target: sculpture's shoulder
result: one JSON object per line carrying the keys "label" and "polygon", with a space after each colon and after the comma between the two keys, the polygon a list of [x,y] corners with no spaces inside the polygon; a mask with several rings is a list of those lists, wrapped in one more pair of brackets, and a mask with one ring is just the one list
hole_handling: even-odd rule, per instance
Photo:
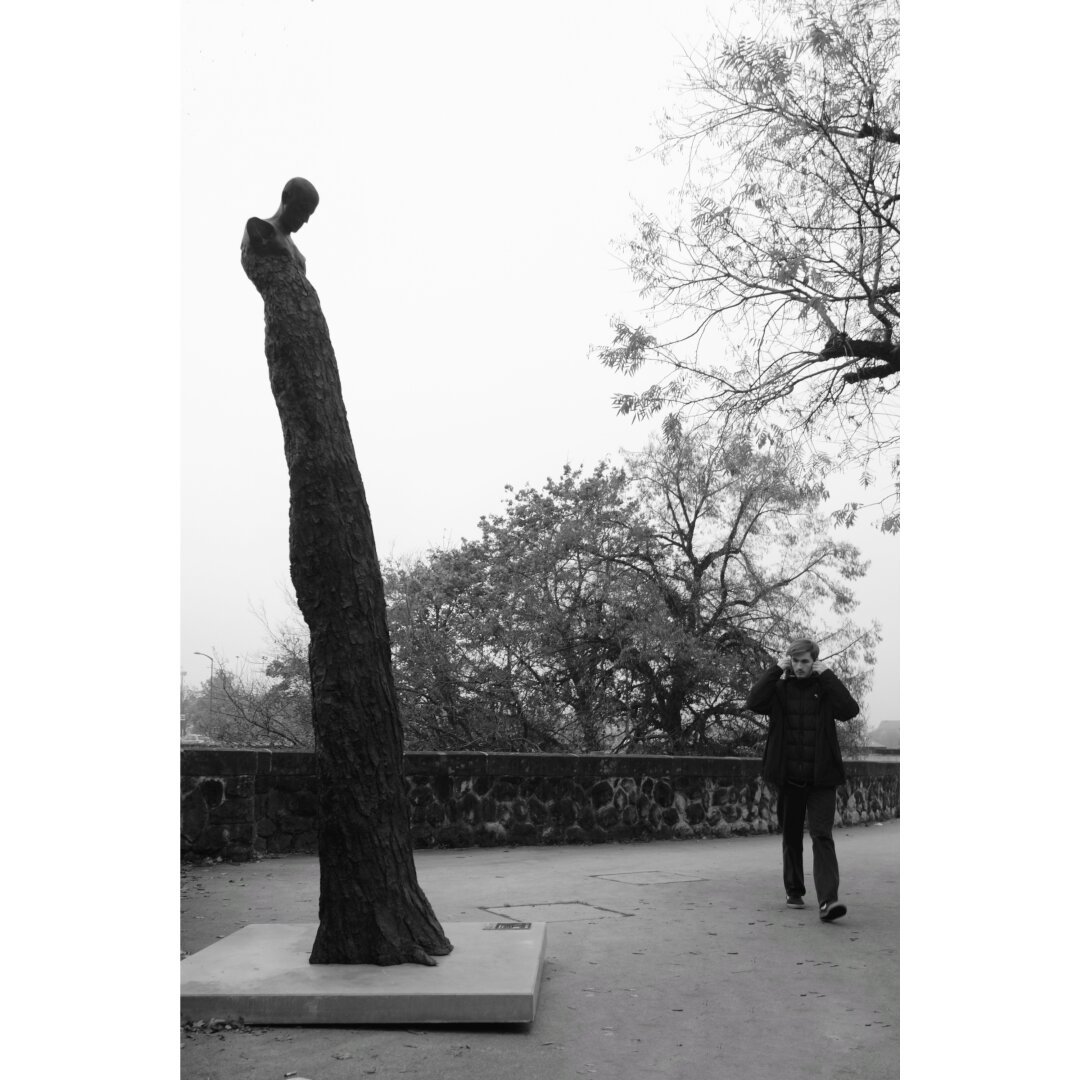
{"label": "sculpture's shoulder", "polygon": [[306,260],[293,241],[290,235],[280,229],[271,221],[254,217],[247,220],[241,243],[242,258],[249,253],[258,255],[276,257],[288,257],[298,264],[302,272],[306,273]]}

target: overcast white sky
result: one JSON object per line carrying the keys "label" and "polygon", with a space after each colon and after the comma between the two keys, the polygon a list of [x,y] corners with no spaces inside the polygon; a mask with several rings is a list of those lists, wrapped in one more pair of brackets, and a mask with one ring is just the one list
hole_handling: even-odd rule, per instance
{"label": "overcast white sky", "polygon": [[[191,686],[206,679],[210,664],[195,651],[218,654],[229,666],[264,652],[264,632],[250,609],[264,605],[272,621],[286,615],[288,491],[280,428],[266,373],[261,299],[239,267],[239,241],[246,218],[272,214],[285,179],[302,174],[319,188],[321,205],[296,238],[330,327],[380,554],[404,555],[473,534],[479,515],[499,510],[504,485],[540,484],[567,462],[590,467],[603,456],[641,447],[651,429],[614,414],[610,396],[632,385],[588,356],[589,345],[607,343],[611,315],[636,316],[642,302],[614,253],[614,241],[631,230],[634,200],[659,209],[679,180],[679,169],[634,152],[655,140],[654,116],[673,101],[680,51],[702,43],[711,29],[707,11],[723,22],[727,5],[684,0],[513,5],[492,3],[364,5],[326,0],[190,1],[183,5],[182,610],[180,666]],[[872,572],[859,586],[861,623],[879,619],[885,632],[867,721],[898,719],[898,541],[864,527],[844,533],[872,559]]]}

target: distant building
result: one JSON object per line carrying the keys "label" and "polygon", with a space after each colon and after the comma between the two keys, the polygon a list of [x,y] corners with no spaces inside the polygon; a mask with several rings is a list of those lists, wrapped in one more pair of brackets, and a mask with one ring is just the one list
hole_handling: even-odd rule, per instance
{"label": "distant building", "polygon": [[899,721],[883,721],[872,731],[867,736],[866,741],[868,746],[884,747],[899,750]]}

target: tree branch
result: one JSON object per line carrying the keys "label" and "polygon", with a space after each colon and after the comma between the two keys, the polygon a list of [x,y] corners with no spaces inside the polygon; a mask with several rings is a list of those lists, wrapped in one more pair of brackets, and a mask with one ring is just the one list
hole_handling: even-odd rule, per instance
{"label": "tree branch", "polygon": [[900,367],[899,363],[888,363],[845,373],[842,379],[849,385],[872,380],[885,378],[899,372]]}
{"label": "tree branch", "polygon": [[864,123],[860,129],[855,133],[855,138],[871,138],[894,144],[900,144],[901,138],[899,133],[889,128],[885,128],[878,124]]}

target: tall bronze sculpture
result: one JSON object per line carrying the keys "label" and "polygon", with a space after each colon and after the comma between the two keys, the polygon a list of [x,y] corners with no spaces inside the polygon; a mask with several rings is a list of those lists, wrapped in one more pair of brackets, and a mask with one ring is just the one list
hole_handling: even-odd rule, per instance
{"label": "tall bronze sculpture", "polygon": [[320,201],[315,187],[302,177],[287,182],[278,211],[269,219],[249,218],[241,245],[241,265],[265,301],[265,348],[272,390],[282,424],[290,488],[290,567],[298,603],[311,633],[309,655],[319,788],[320,921],[310,959],[311,964],[429,964],[452,949],[418,883],[410,840],[400,717],[393,680],[383,587],[368,506],[348,424],[335,356],[317,294],[307,279],[305,263],[291,236],[306,223]]}

